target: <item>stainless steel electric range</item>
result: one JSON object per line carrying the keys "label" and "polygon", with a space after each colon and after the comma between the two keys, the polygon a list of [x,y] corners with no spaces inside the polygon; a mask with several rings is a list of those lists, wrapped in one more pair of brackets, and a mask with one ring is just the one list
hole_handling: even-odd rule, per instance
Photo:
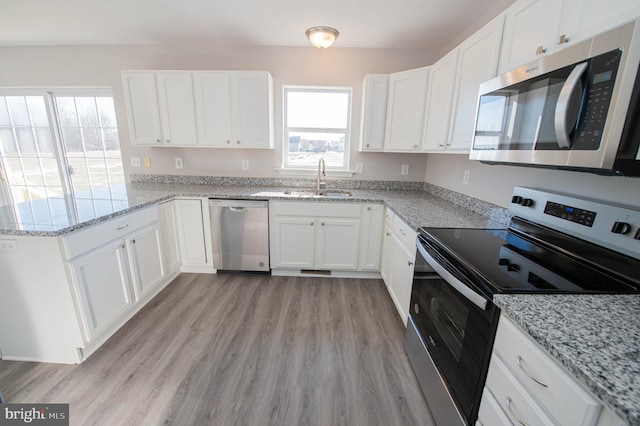
{"label": "stainless steel electric range", "polygon": [[640,210],[536,189],[515,187],[511,203],[512,219],[508,229],[482,229],[420,228],[417,240],[417,251],[405,347],[437,425],[475,424],[500,311],[493,303],[493,295],[500,293],[563,293],[640,294]]}

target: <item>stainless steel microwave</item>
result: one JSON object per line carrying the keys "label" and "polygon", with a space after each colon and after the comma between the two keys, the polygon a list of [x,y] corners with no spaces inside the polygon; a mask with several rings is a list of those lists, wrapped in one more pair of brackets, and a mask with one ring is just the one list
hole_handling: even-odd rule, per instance
{"label": "stainless steel microwave", "polygon": [[612,175],[640,176],[640,20],[637,20],[520,67],[481,84],[470,158],[492,164],[506,163],[516,165],[572,169]]}

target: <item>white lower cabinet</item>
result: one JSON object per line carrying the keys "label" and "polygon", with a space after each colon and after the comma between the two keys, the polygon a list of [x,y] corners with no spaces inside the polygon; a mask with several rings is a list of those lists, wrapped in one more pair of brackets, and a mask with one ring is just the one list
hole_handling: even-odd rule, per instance
{"label": "white lower cabinet", "polygon": [[[80,315],[79,319],[84,328],[85,340],[91,348],[94,340],[103,341],[112,334],[141,307],[147,299],[155,294],[167,283],[162,257],[162,249],[157,207],[153,207],[83,230],[78,231],[63,239],[63,244],[71,273],[71,277],[77,291]],[[108,235],[110,231],[114,233],[115,239],[105,242],[101,237]]]}
{"label": "white lower cabinet", "polygon": [[88,342],[115,324],[133,305],[133,294],[129,269],[127,264],[126,245],[124,241],[119,240],[97,249],[69,263],[73,271],[73,276],[80,298],[83,324],[86,331],[85,338]]}
{"label": "white lower cabinet", "polygon": [[180,270],[181,264],[177,212],[176,201],[172,200],[160,205],[160,227],[163,255],[163,263],[167,275],[170,276],[176,273]]}
{"label": "white lower cabinet", "polygon": [[581,384],[576,381],[571,375],[536,342],[506,316],[501,315],[479,413],[478,424],[484,425],[505,424],[556,425],[620,425],[625,424],[620,420]]}
{"label": "white lower cabinet", "polygon": [[338,202],[317,202],[271,201],[269,210],[270,218],[270,260],[272,269],[297,270],[378,272],[380,268],[380,255],[382,236],[382,205]]}
{"label": "white lower cabinet", "polygon": [[182,272],[213,272],[213,268],[210,245],[210,226],[208,210],[208,199],[204,198],[187,199],[179,198],[175,200],[176,206],[176,214],[178,229],[178,237],[182,267]]}
{"label": "white lower cabinet", "polygon": [[406,327],[409,312],[416,248],[415,242],[416,234],[409,226],[387,209],[385,217],[385,227],[382,263],[382,276],[399,315]]}

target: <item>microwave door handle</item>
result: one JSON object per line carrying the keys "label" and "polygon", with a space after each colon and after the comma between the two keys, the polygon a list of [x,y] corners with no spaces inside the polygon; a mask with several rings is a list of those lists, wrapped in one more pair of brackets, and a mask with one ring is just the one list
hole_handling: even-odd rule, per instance
{"label": "microwave door handle", "polygon": [[569,132],[570,130],[568,125],[571,119],[575,124],[576,117],[569,117],[571,106],[571,101],[576,90],[582,91],[581,77],[587,68],[589,62],[584,62],[574,67],[564,84],[559,95],[555,112],[555,116],[554,120],[556,136],[558,144],[561,148],[571,148],[571,142]]}
{"label": "microwave door handle", "polygon": [[418,240],[417,248],[420,254],[436,273],[447,282],[450,286],[472,303],[483,310],[487,310],[487,299],[474,291],[455,277],[443,267],[429,254]]}

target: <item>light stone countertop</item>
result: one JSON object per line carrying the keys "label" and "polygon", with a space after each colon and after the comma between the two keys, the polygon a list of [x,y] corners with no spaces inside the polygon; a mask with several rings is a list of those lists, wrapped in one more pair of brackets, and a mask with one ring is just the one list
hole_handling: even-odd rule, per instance
{"label": "light stone countertop", "polygon": [[494,302],[503,312],[520,326],[558,361],[580,382],[584,385],[617,415],[630,425],[640,425],[640,295],[505,295],[494,295]]}
{"label": "light stone countertop", "polygon": [[419,226],[467,228],[505,228],[509,219],[505,220],[503,209],[496,208],[497,216],[479,214],[425,191],[407,190],[350,190],[352,196],[344,198],[323,197],[319,198],[302,198],[284,195],[283,191],[288,188],[249,186],[217,185],[199,185],[179,183],[146,183],[136,182],[105,188],[93,189],[91,193],[80,194],[75,197],[61,197],[38,200],[13,206],[0,207],[0,235],[35,236],[59,236],[126,213],[177,197],[200,197],[229,199],[288,200],[327,202],[379,202],[384,203],[409,225],[416,230]]}

